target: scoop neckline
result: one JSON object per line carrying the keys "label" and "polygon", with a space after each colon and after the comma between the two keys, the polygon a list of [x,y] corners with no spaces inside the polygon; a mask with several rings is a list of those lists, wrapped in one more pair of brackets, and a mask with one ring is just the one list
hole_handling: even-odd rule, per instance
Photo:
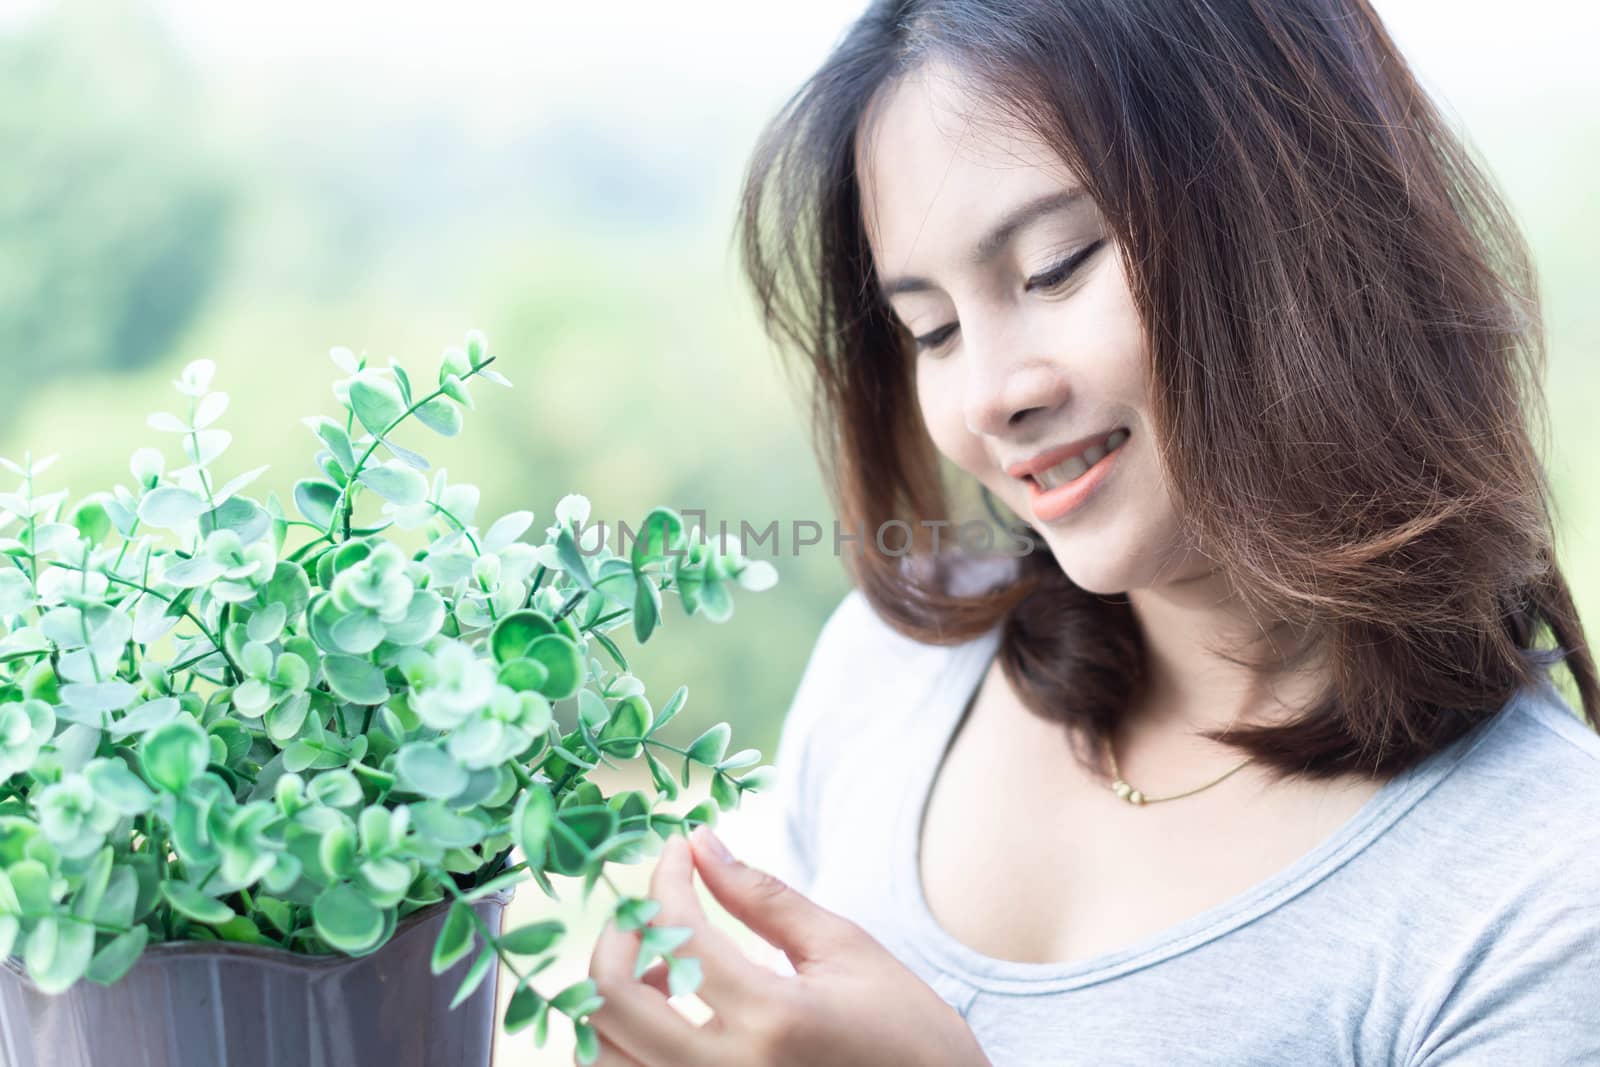
{"label": "scoop neckline", "polygon": [[[999,628],[956,650],[942,670],[929,673],[918,718],[929,727],[920,733],[912,774],[897,814],[890,882],[892,898],[911,926],[910,945],[931,967],[982,992],[1033,994],[1071,989],[1106,981],[1165,961],[1233,931],[1291,900],[1357,855],[1449,773],[1467,752],[1509,717],[1509,707],[1384,784],[1346,822],[1289,865],[1222,902],[1123,947],[1073,961],[1036,963],[1001,959],[981,953],[955,938],[934,918],[923,891],[918,856],[920,832],[935,778],[945,760],[948,748],[999,648]],[[1519,691],[1510,704],[1519,704],[1526,694]]]}

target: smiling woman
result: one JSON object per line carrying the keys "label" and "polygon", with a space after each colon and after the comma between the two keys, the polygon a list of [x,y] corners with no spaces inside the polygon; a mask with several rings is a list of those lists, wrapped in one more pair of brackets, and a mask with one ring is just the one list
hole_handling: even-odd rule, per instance
{"label": "smiling woman", "polygon": [[[917,524],[910,558],[863,549],[848,559],[857,587],[826,622],[785,723],[778,754],[788,850],[781,883],[706,874],[714,893],[793,959],[795,975],[776,980],[725,963],[707,1027],[677,1047],[697,1063],[1406,1064],[1413,1067],[1600,1062],[1593,989],[1600,978],[1600,735],[1596,668],[1554,548],[1549,494],[1535,439],[1543,421],[1541,320],[1526,248],[1495,186],[1423,93],[1364,1],[897,0],[873,4],[764,134],[745,187],[743,254],[768,326],[812,381],[815,443],[845,528]],[[1015,558],[935,551],[952,512],[943,463],[1016,517],[1036,550]],[[616,1063],[661,1063],[659,1034],[618,1012],[596,1020]],[[1565,664],[1589,721],[1576,718],[1551,678]]]}

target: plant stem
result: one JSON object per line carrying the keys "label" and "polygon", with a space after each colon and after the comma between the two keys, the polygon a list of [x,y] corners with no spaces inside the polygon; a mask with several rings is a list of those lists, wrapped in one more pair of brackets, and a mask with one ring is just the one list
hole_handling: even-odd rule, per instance
{"label": "plant stem", "polygon": [[[333,508],[333,517],[335,525],[342,525],[343,539],[348,541],[351,535],[351,516],[353,509],[353,497],[351,486],[356,484],[359,473],[364,469],[365,464],[387,435],[424,405],[445,394],[444,388],[440,387],[414,403],[398,416],[380,433],[374,435],[374,440],[356,462],[354,469],[348,473],[348,480],[342,488]],[[479,373],[497,358],[491,356],[477,366],[471,368],[460,380],[464,381]],[[333,541],[331,527],[327,534],[328,540]]]}
{"label": "plant stem", "polygon": [[[185,606],[182,613],[200,629],[201,633],[208,638],[227,663],[237,679],[244,678],[244,672],[228,653],[219,638],[213,634],[197,616]],[[175,602],[175,598],[169,598],[143,584],[109,573],[101,572],[111,582],[137,589],[170,605]],[[65,563],[58,562],[57,566],[70,570],[84,571],[86,568],[71,566]]]}

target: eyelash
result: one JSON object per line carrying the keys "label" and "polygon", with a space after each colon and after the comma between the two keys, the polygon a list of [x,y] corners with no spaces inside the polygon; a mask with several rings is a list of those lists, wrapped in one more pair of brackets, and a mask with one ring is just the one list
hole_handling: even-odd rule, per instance
{"label": "eyelash", "polygon": [[[1104,238],[1093,242],[1054,266],[1028,280],[1024,289],[1054,290],[1066,283],[1090,256],[1106,243]],[[918,351],[924,351],[936,347],[953,334],[957,324],[952,323],[926,334],[912,338]]]}

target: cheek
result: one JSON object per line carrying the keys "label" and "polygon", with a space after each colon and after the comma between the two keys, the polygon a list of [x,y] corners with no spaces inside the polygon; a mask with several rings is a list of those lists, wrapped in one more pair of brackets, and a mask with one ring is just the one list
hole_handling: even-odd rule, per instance
{"label": "cheek", "polygon": [[968,431],[962,406],[959,380],[934,361],[923,359],[916,363],[916,379],[917,398],[924,424],[933,443],[941,454],[968,473],[983,477],[988,461],[980,441]]}

